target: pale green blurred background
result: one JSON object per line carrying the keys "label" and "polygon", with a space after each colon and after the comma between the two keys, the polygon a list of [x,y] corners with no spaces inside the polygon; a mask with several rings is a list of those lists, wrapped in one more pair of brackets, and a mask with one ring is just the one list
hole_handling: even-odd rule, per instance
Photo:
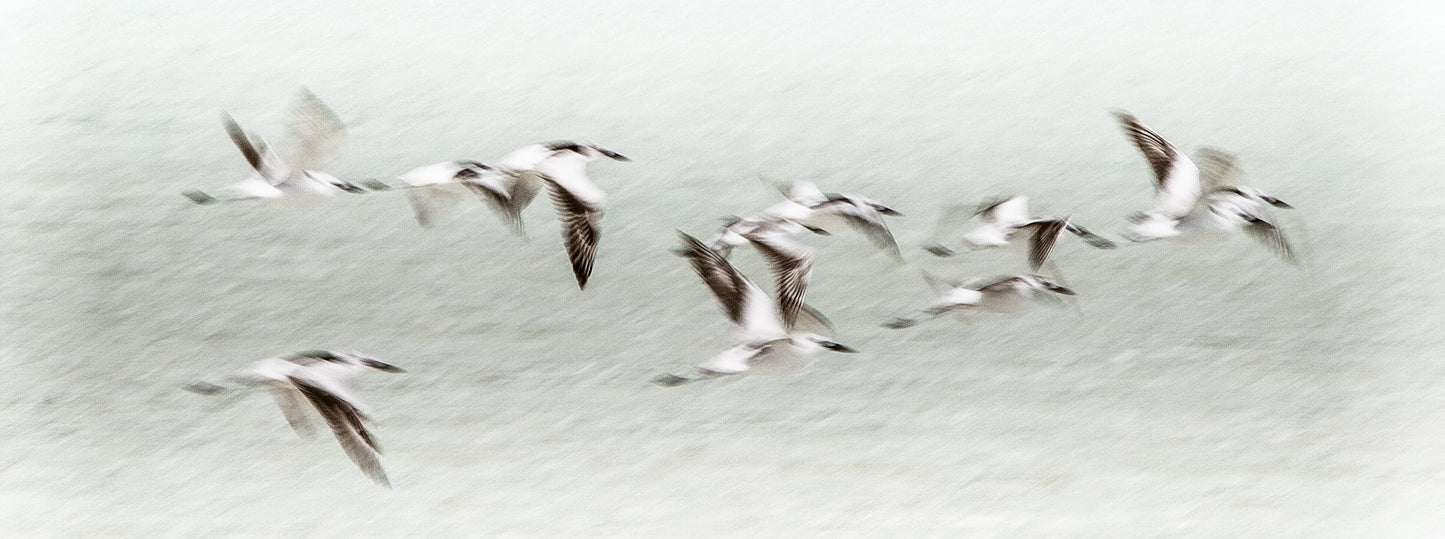
{"label": "pale green blurred background", "polygon": [[[0,406],[0,531],[5,536],[792,536],[1437,536],[1445,531],[1445,350],[1441,336],[1445,47],[1440,14],[1426,3],[1117,2],[1085,8],[1074,2],[577,2],[503,3],[63,2],[15,2],[0,8]],[[1058,309],[894,331],[877,325],[931,299],[917,268],[962,278],[1023,270],[1020,255],[984,252],[945,262],[922,252],[940,206],[1014,192],[1111,236],[1150,201],[1149,170],[1107,113],[1127,108],[1183,148],[1214,145],[1239,153],[1251,182],[1298,207],[1278,215],[1306,260],[1294,269],[1244,237],[1216,246],[1143,245],[1097,252],[1067,238],[1055,253],[1084,314]],[[488,159],[535,141],[583,137],[633,157],[634,163],[596,162],[590,172],[611,198],[590,288],[576,291],[545,199],[529,210],[530,243],[513,236],[479,204],[437,229],[420,230],[400,193],[344,196],[321,208],[194,207],[179,192],[228,186],[249,172],[217,121],[222,109],[262,136],[280,138],[289,101],[303,85],[335,108],[351,131],[330,171],[345,178],[390,177],[415,166],[453,158]],[[646,382],[660,372],[682,372],[728,345],[726,324],[705,288],[671,249],[676,228],[707,235],[723,215],[753,212],[775,201],[758,174],[872,196],[907,214],[891,221],[910,265],[898,265],[851,232],[822,238],[809,301],[829,314],[856,355],[829,355],[801,376],[744,378],[665,389]],[[180,389],[278,353],[317,347],[356,348],[411,371],[359,379],[395,490],[372,485],[330,440],[295,437],[265,394],[204,397]],[[738,263],[762,282],[763,265],[747,252]]]}

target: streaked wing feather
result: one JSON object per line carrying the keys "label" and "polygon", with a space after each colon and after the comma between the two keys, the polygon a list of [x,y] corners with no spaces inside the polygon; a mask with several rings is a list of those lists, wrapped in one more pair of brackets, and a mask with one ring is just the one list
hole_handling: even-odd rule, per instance
{"label": "streaked wing feather", "polygon": [[1062,219],[1046,219],[1036,221],[1023,228],[1033,229],[1029,249],[1029,263],[1032,270],[1037,271],[1047,258],[1053,246],[1065,227],[1066,221]]}
{"label": "streaked wing feather", "polygon": [[1291,246],[1285,237],[1282,230],[1272,223],[1263,219],[1253,218],[1243,226],[1244,231],[1253,238],[1290,264],[1297,264],[1297,259]]}
{"label": "streaked wing feather", "polygon": [[681,252],[689,261],[697,274],[709,288],[717,299],[724,313],[731,322],[737,325],[742,324],[744,298],[747,291],[747,285],[745,277],[723,257],[692,236],[679,231],[679,235],[686,246]]}
{"label": "streaked wing feather", "polygon": [[812,268],[812,251],[798,244],[787,240],[779,234],[753,233],[746,236],[768,263],[774,275],[779,310],[785,329],[791,330],[795,324],[803,302]]}
{"label": "streaked wing feather", "polygon": [[270,391],[288,424],[300,435],[308,437],[314,436],[316,431],[314,423],[302,403],[303,396],[297,389],[277,387],[271,387]]}
{"label": "streaked wing feather", "polygon": [[1155,175],[1156,187],[1162,189],[1172,166],[1173,161],[1179,157],[1179,151],[1170,143],[1151,129],[1140,122],[1131,114],[1121,111],[1115,111],[1115,115],[1131,140],[1144,156],[1149,163]]}
{"label": "streaked wing feather", "polygon": [[367,418],[352,404],[303,378],[292,377],[291,380],[302,394],[307,398],[326,421],[345,452],[362,471],[378,483],[390,488],[390,484],[381,462],[379,449],[374,439],[361,422]]}
{"label": "streaked wing feather", "polygon": [[584,289],[592,271],[597,244],[600,238],[600,230],[598,226],[602,211],[579,199],[556,182],[548,179],[546,183],[562,227],[563,239],[579,289]]}

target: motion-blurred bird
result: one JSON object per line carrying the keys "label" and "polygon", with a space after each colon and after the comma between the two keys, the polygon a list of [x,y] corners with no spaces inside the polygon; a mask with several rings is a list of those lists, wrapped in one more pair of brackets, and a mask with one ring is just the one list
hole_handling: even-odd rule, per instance
{"label": "motion-blurred bird", "polygon": [[[382,465],[380,447],[362,422],[368,418],[363,406],[345,384],[365,368],[395,373],[406,372],[402,369],[356,352],[320,350],[308,350],[262,360],[231,377],[235,381],[249,386],[264,387],[270,390],[288,423],[300,434],[311,435],[314,431],[312,415],[306,411],[306,402],[325,420],[343,449],[365,474],[381,485],[391,487]],[[197,392],[212,393],[221,389],[215,386],[192,388]]]}
{"label": "motion-blurred bird", "polygon": [[344,134],[344,128],[339,118],[311,92],[303,89],[292,107],[288,133],[289,145],[284,155],[279,155],[261,138],[248,135],[228,114],[222,113],[222,119],[229,136],[255,172],[252,177],[229,188],[233,195],[226,198],[217,198],[200,191],[188,191],[183,194],[197,204],[208,204],[226,201],[254,200],[273,204],[298,205],[318,203],[339,192],[366,193],[364,189],[318,169],[334,156]]}
{"label": "motion-blurred bird", "polygon": [[[823,335],[828,325],[826,318],[803,303],[812,260],[811,254],[765,236],[755,238],[755,244],[770,260],[776,281],[778,300],[776,305],[761,289],[719,254],[692,236],[678,232],[684,243],[682,255],[688,259],[695,271],[713,293],[734,328],[734,345],[699,366],[700,378],[688,378],[669,374],[653,379],[656,384],[671,386],[709,377],[747,373],[757,374],[791,372],[806,367],[810,362],[807,358],[820,350],[850,353],[854,350]],[[805,329],[798,324],[805,321],[810,325]]]}
{"label": "motion-blurred bird", "polygon": [[705,243],[712,249],[719,252],[726,259],[734,248],[751,244],[748,234],[780,234],[790,237],[799,235],[805,231],[811,231],[817,234],[830,235],[828,231],[818,228],[810,228],[790,220],[764,214],[757,216],[745,218],[733,216],[726,218],[723,226],[715,236]]}
{"label": "motion-blurred bird", "polygon": [[1253,187],[1230,185],[1231,180],[1240,172],[1234,155],[1206,147],[1199,152],[1200,161],[1206,165],[1203,170],[1170,143],[1127,112],[1115,111],[1115,115],[1127,135],[1149,162],[1155,175],[1155,202],[1150,210],[1131,217],[1132,224],[1124,235],[1133,242],[1163,239],[1185,242],[1223,239],[1232,230],[1242,229],[1288,262],[1295,263],[1296,258],[1282,231],[1267,214],[1265,207],[1293,208],[1288,204]]}
{"label": "motion-blurred bird", "polygon": [[766,216],[789,220],[816,232],[844,222],[867,237],[874,245],[889,252],[896,258],[901,258],[897,244],[883,217],[902,215],[894,209],[866,197],[848,194],[824,193],[811,181],[798,181],[789,186],[778,184],[778,189],[787,199],[763,211]]}
{"label": "motion-blurred bird", "polygon": [[[1073,223],[1066,217],[1035,218],[1029,215],[1027,196],[1018,195],[983,205],[969,216],[981,218],[982,225],[963,235],[962,240],[971,250],[1016,245],[1013,241],[1022,233],[1029,233],[1028,249],[1030,268],[1036,272],[1043,264],[1057,240],[1065,230],[1074,234],[1091,246],[1102,249],[1114,249],[1114,243],[1091,232]],[[958,207],[946,208],[935,230],[935,237],[940,237],[946,233],[942,230],[956,215]],[[924,248],[938,256],[952,256],[957,253],[941,244],[935,243]]]}
{"label": "motion-blurred bird", "polygon": [[979,285],[953,283],[932,306],[913,314],[896,318],[884,323],[883,327],[895,329],[907,328],[948,313],[981,312],[1007,313],[1020,311],[1027,307],[1033,300],[1042,298],[1047,293],[1074,295],[1073,291],[1041,275],[1030,274],[1002,278]]}
{"label": "motion-blurred bird", "polygon": [[402,174],[399,178],[407,185],[409,197],[419,224],[424,227],[431,227],[440,218],[452,212],[462,200],[474,195],[482,199],[506,221],[516,227],[520,227],[520,217],[514,213],[510,196],[504,184],[504,176],[488,165],[474,161],[448,161],[416,168]]}
{"label": "motion-blurred bird", "polygon": [[[516,175],[516,181],[510,192],[513,204],[523,204],[531,198],[520,199],[518,193],[529,188],[523,186],[534,179],[545,182],[561,223],[564,242],[579,289],[584,289],[592,271],[600,230],[599,226],[606,197],[605,192],[589,179],[586,173],[587,164],[599,156],[605,156],[615,160],[630,161],[626,157],[590,144],[566,142],[542,145],[552,152],[534,165],[532,169]],[[499,170],[513,170],[510,164],[493,166]]]}

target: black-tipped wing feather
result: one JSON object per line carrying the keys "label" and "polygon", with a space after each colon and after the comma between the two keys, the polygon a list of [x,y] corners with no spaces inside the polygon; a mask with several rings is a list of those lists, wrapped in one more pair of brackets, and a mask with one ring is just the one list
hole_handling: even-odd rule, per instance
{"label": "black-tipped wing feather", "polygon": [[223,124],[230,138],[243,155],[253,170],[261,171],[263,166],[261,152],[252,142],[244,131],[229,114],[223,112],[222,115]]}
{"label": "black-tipped wing feather", "polygon": [[389,488],[390,484],[380,460],[380,451],[375,441],[362,422],[366,417],[352,404],[303,378],[291,377],[291,381],[302,394],[307,398],[326,421],[345,452],[361,470],[375,481]]}
{"label": "black-tipped wing feather", "polygon": [[602,210],[578,198],[554,181],[547,179],[546,183],[557,213],[562,223],[562,232],[565,245],[579,289],[584,289],[592,271],[597,244],[600,238],[600,230],[598,226]]}
{"label": "black-tipped wing feather", "polygon": [[1156,187],[1162,189],[1173,163],[1179,156],[1178,150],[1165,139],[1146,126],[1141,123],[1130,113],[1115,110],[1114,114],[1121,124],[1126,134],[1145,157],[1149,163],[1155,175]]}
{"label": "black-tipped wing feather", "polygon": [[780,236],[766,233],[757,233],[746,236],[768,263],[774,275],[780,313],[785,329],[794,329],[803,302],[812,268],[812,253],[798,244],[779,240]]}
{"label": "black-tipped wing feather", "polygon": [[679,231],[678,233],[685,245],[680,254],[688,259],[695,271],[716,297],[724,313],[731,322],[738,325],[742,324],[744,298],[747,290],[746,279],[721,255],[690,235]]}
{"label": "black-tipped wing feather", "polygon": [[1043,264],[1056,241],[1065,227],[1066,221],[1062,219],[1045,219],[1033,222],[1020,228],[1028,228],[1032,230],[1029,249],[1029,261],[1031,269],[1035,271]]}

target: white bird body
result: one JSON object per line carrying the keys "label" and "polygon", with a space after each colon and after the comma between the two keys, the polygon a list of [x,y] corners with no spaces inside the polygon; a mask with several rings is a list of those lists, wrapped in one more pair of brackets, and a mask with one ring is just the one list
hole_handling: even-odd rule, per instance
{"label": "white bird body", "polygon": [[486,165],[473,161],[447,161],[418,167],[404,173],[398,177],[409,188],[408,195],[419,223],[424,227],[432,226],[438,219],[452,212],[461,201],[471,196],[480,197],[505,219],[511,221],[513,217],[508,211],[510,199],[503,175]]}
{"label": "white bird body", "polygon": [[1164,239],[1185,243],[1211,242],[1225,239],[1234,231],[1243,230],[1291,264],[1296,262],[1292,249],[1278,226],[1274,224],[1264,207],[1292,208],[1289,204],[1251,187],[1229,184],[1239,170],[1236,158],[1231,154],[1211,148],[1203,148],[1198,153],[1204,169],[1162,137],[1127,113],[1118,110],[1115,114],[1127,134],[1149,163],[1155,174],[1156,195],[1151,209],[1133,218],[1124,236],[1134,241]]}
{"label": "white bird body", "polygon": [[[980,217],[982,224],[962,235],[963,244],[974,250],[1001,248],[1026,252],[1029,256],[1030,268],[1036,271],[1046,260],[1058,238],[1066,231],[1078,236],[1089,245],[1102,249],[1112,249],[1116,246],[1110,241],[1092,233],[1065,217],[1031,218],[1028,208],[1028,196],[1016,195],[983,206],[969,217]],[[946,208],[933,235],[940,237],[945,224],[956,218],[959,207]],[[934,243],[924,248],[938,256],[953,256],[954,251],[940,244]],[[1027,233],[1030,241],[1024,242],[1015,241],[1021,235]]]}
{"label": "white bird body", "polygon": [[1020,275],[995,280],[981,285],[958,284],[943,292],[940,298],[927,308],[916,313],[896,318],[882,325],[886,327],[896,329],[909,327],[945,314],[969,312],[1015,313],[1026,309],[1045,292],[1067,295],[1074,295],[1073,291],[1039,275]]}
{"label": "white bird body", "polygon": [[[777,238],[751,234],[750,238],[771,262],[778,282],[778,300],[776,304],[754,283],[742,274],[717,252],[687,234],[679,233],[685,244],[680,254],[689,259],[695,271],[713,293],[733,327],[732,335],[733,345],[699,365],[699,372],[706,376],[748,373],[756,374],[792,372],[810,364],[808,357],[823,349],[844,352],[854,351],[818,333],[800,327],[796,322],[800,315],[815,325],[826,326],[827,320],[803,304],[807,278],[811,270],[811,251],[802,250]],[[676,385],[692,380],[671,375],[654,380],[665,385]]]}
{"label": "white bird body", "polygon": [[[320,170],[320,166],[333,157],[344,135],[344,126],[334,112],[308,91],[303,90],[293,105],[288,130],[289,150],[285,156],[278,155],[263,139],[249,135],[229,115],[223,114],[223,123],[232,141],[241,152],[254,172],[249,178],[226,189],[231,196],[223,200],[252,200],[272,205],[299,206],[318,204],[340,192],[365,193],[363,189]],[[185,195],[201,205],[220,201],[199,191],[189,191]]]}
{"label": "white bird body", "polygon": [[788,198],[765,209],[761,215],[768,218],[791,221],[815,232],[846,224],[864,235],[876,246],[889,251],[896,257],[901,258],[896,242],[882,215],[900,215],[896,211],[874,200],[855,195],[843,194],[824,194],[813,182],[799,180],[788,187],[779,186],[779,190]]}
{"label": "white bird body", "polygon": [[366,368],[392,372],[405,372],[399,368],[355,352],[310,350],[261,360],[232,376],[233,380],[248,385],[265,387],[270,390],[288,423],[300,434],[309,435],[314,431],[312,415],[319,414],[324,419],[349,457],[372,479],[385,486],[391,486],[381,463],[380,449],[362,422],[368,418],[366,407],[352,392],[346,382]]}

